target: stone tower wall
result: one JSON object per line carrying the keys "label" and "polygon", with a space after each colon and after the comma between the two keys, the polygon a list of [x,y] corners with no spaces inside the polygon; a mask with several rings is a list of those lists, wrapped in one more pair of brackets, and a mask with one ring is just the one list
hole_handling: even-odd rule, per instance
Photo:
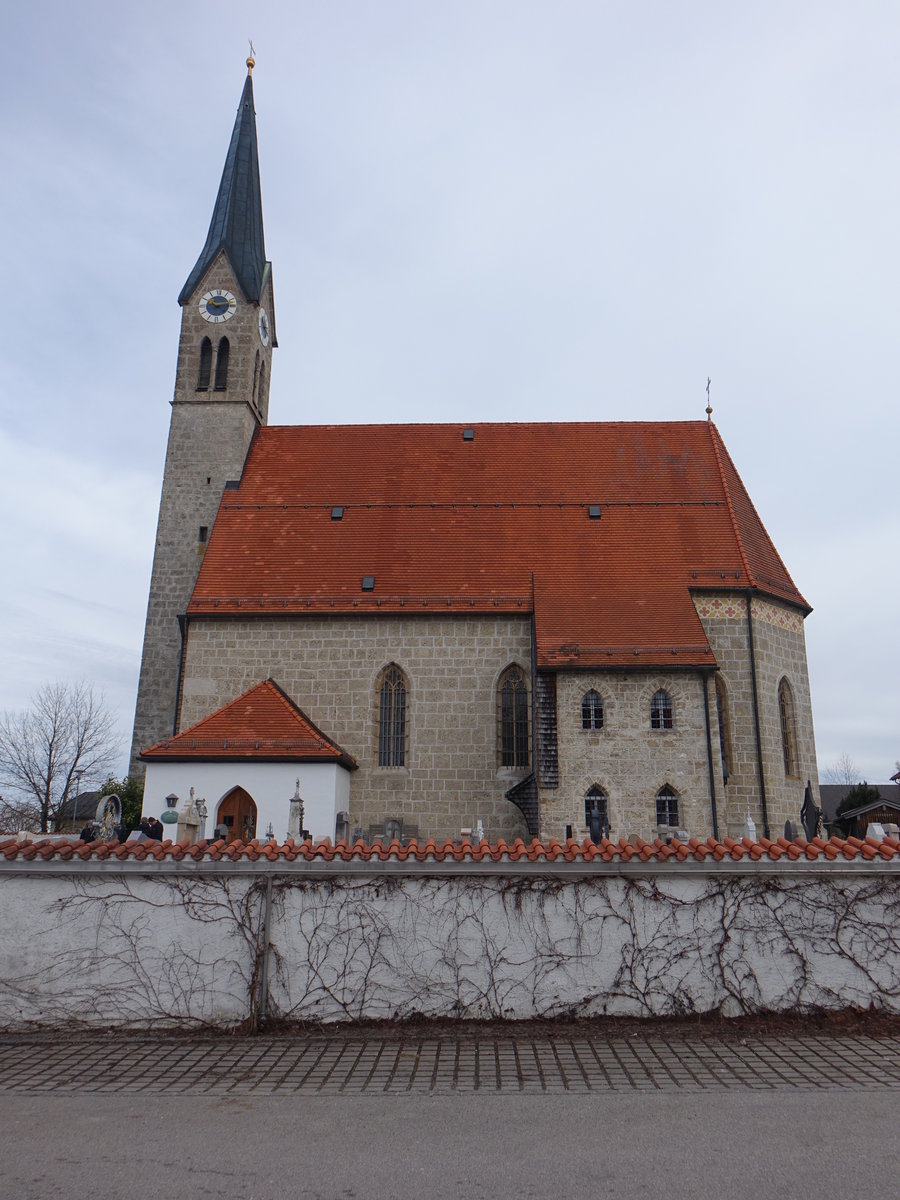
{"label": "stone tower wall", "polygon": [[[259,305],[246,302],[225,255],[221,252],[183,310],[175,384],[152,570],[132,745],[130,773],[143,775],[143,766],[137,758],[139,751],[173,733],[181,643],[178,619],[186,611],[206,545],[201,528],[210,536],[226,482],[239,479],[254,432],[266,420],[273,343],[262,345],[258,324]],[[199,298],[214,286],[233,292],[239,304],[233,319],[213,325],[202,319],[198,308]],[[228,385],[223,392],[214,389],[217,350],[222,336],[229,339]],[[213,354],[209,389],[198,391],[201,342],[207,335],[212,342]],[[271,326],[273,319],[272,278],[268,280],[263,297]],[[259,373],[256,354],[266,371]]]}
{"label": "stone tower wall", "polygon": [[[179,729],[195,723],[270,675],[325,733],[351,754],[360,766],[351,779],[351,824],[367,830],[391,818],[418,825],[420,837],[458,837],[461,827],[473,827],[480,816],[489,839],[527,837],[524,818],[503,794],[528,772],[498,766],[497,683],[502,670],[516,662],[530,680],[531,648],[529,617],[346,617],[326,618],[190,619]],[[401,668],[407,680],[407,753],[404,767],[390,768],[377,766],[378,680],[382,669],[392,662]]]}

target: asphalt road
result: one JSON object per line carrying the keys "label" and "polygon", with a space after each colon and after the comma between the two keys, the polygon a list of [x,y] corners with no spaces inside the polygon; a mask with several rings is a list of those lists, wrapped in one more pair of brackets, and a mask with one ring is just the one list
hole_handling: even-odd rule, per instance
{"label": "asphalt road", "polygon": [[158,1200],[239,1197],[246,1200],[365,1198],[369,1200],[583,1197],[724,1199],[777,1197],[781,1200],[894,1200],[898,1193],[896,1091],[751,1091],[722,1094],[709,1092],[543,1095],[307,1096],[261,1095],[175,1096],[149,1092],[118,1097],[104,1094],[0,1096],[0,1195],[6,1200],[74,1200]]}

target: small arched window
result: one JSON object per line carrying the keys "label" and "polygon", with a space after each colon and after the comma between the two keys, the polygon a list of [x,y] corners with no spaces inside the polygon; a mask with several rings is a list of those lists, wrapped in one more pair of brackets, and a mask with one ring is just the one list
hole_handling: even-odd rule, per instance
{"label": "small arched window", "polygon": [[216,360],[215,379],[214,387],[216,391],[223,391],[227,389],[227,382],[230,347],[228,338],[223,336],[219,341]]}
{"label": "small arched window", "polygon": [[587,730],[594,730],[603,728],[604,722],[604,707],[602,698],[595,690],[591,689],[584,696],[582,700],[582,729]]}
{"label": "small arched window", "polygon": [[664,689],[659,689],[652,697],[650,705],[650,718],[651,728],[655,730],[673,729],[673,707],[671,697]]}
{"label": "small arched window", "polygon": [[658,792],[656,796],[656,822],[658,826],[676,827],[680,824],[679,813],[679,800],[678,795],[670,785],[664,785]]}
{"label": "small arched window", "polygon": [[529,731],[527,690],[523,673],[518,667],[510,667],[501,678],[498,690],[500,764],[504,767],[522,768],[529,766]]}
{"label": "small arched window", "polygon": [[406,686],[403,674],[397,665],[390,665],[383,673],[380,680],[379,693],[378,767],[400,767],[405,765],[406,721]]}
{"label": "small arched window", "polygon": [[609,805],[608,798],[603,789],[596,785],[592,785],[585,794],[584,801],[585,825],[589,827],[594,804],[596,801],[601,821],[605,827],[609,825]]}
{"label": "small arched window", "polygon": [[719,732],[720,752],[724,783],[727,783],[733,767],[730,721],[728,707],[727,690],[721,677],[717,675],[715,680],[716,707]]}
{"label": "small arched window", "polygon": [[779,684],[778,693],[779,712],[785,776],[797,776],[796,737],[794,706],[792,693],[787,679],[783,678]]}
{"label": "small arched window", "polygon": [[197,389],[199,391],[204,391],[208,390],[210,383],[212,356],[212,345],[209,337],[204,337],[201,343]]}

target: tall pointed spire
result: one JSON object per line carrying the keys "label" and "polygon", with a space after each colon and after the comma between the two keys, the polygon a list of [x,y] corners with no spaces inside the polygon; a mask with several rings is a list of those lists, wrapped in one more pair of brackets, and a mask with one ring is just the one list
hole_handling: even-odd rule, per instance
{"label": "tall pointed spire", "polygon": [[220,250],[224,249],[247,300],[259,302],[266,260],[259,174],[257,140],[251,69],[248,59],[248,71],[239,106],[205,245],[178,298],[182,305],[190,298],[204,274]]}

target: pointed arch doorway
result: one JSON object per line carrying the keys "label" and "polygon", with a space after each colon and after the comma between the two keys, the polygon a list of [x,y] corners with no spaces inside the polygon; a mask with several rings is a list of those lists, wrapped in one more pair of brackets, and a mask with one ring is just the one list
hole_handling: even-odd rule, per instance
{"label": "pointed arch doorway", "polygon": [[216,818],[216,826],[226,826],[226,841],[230,843],[236,840],[247,842],[256,837],[257,807],[249,793],[241,787],[235,787],[224,796],[219,805]]}

